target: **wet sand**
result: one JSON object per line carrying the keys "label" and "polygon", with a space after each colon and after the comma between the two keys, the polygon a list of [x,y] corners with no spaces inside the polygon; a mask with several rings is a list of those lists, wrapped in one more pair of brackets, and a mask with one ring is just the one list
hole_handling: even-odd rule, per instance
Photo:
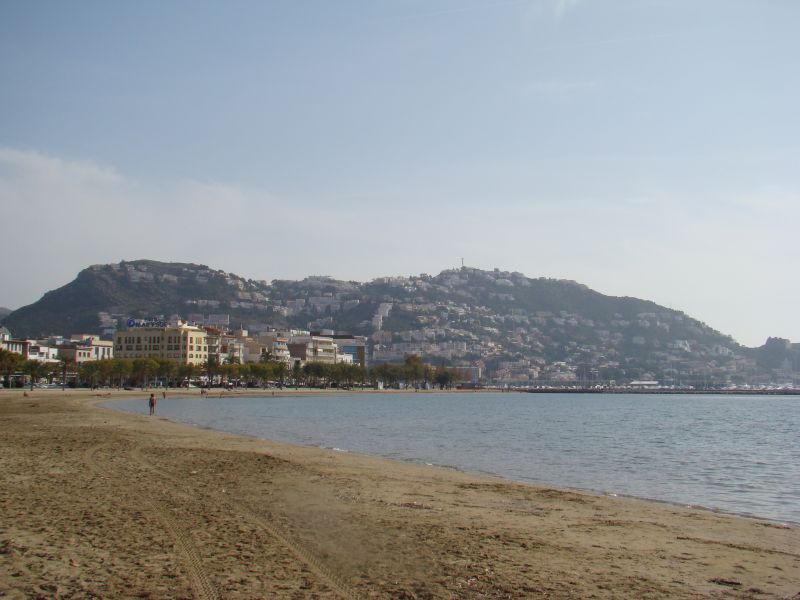
{"label": "wet sand", "polygon": [[[800,593],[800,527],[632,499],[606,497],[519,484],[447,470],[240,437],[96,407],[94,403],[110,399],[85,392],[55,390],[22,395],[21,391],[0,391],[0,596],[11,598],[765,598],[785,598]],[[145,406],[149,392],[114,392],[111,398],[138,397]]]}

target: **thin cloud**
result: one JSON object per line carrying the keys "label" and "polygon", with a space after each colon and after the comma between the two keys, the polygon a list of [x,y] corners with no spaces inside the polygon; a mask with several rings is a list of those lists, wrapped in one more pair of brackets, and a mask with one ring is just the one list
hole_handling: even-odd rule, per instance
{"label": "thin cloud", "polygon": [[789,185],[779,184],[767,184],[749,194],[734,199],[735,205],[764,214],[772,215],[781,218],[800,218],[800,189]]}
{"label": "thin cloud", "polygon": [[560,21],[566,16],[566,14],[576,7],[579,3],[580,0],[556,0],[554,11],[556,19]]}
{"label": "thin cloud", "polygon": [[499,0],[492,2],[486,2],[474,4],[457,6],[449,8],[405,15],[400,15],[383,19],[380,21],[391,21],[389,22],[412,20],[434,18],[452,14],[493,9],[513,5],[525,5],[530,4],[533,0]]}
{"label": "thin cloud", "polygon": [[64,183],[67,179],[75,183],[89,184],[99,186],[120,184],[124,179],[112,168],[104,167],[90,161],[83,161],[77,160],[67,161],[57,157],[48,156],[35,151],[29,151],[6,147],[0,147],[0,166],[5,174],[4,179],[12,176],[17,179],[26,179],[41,182],[59,182]]}
{"label": "thin cloud", "polygon": [[66,160],[32,151],[0,147],[0,200],[4,239],[12,247],[26,249],[19,261],[1,261],[0,279],[15,284],[5,288],[0,302],[16,306],[31,302],[44,291],[65,283],[81,269],[93,263],[142,258],[204,262],[234,268],[238,256],[252,254],[261,240],[243,233],[260,227],[264,230],[279,214],[283,224],[293,229],[304,225],[291,211],[280,210],[287,204],[266,193],[227,184],[184,180],[150,183],[127,177],[114,169],[86,160]]}
{"label": "thin cloud", "polygon": [[569,81],[551,80],[549,81],[538,81],[529,83],[524,86],[524,94],[531,97],[552,96],[559,96],[583,93],[596,89],[599,85],[594,81]]}
{"label": "thin cloud", "polygon": [[[0,261],[0,305],[16,307],[35,301],[43,292],[67,283],[86,265],[142,258],[203,263],[258,279],[295,279],[314,272],[363,281],[386,274],[432,272],[458,263],[453,257],[467,256],[470,263],[521,271],[531,276],[549,275],[574,279],[606,293],[636,296],[674,305],[749,344],[761,343],[767,334],[799,338],[786,321],[791,301],[800,294],[796,278],[786,276],[794,267],[790,243],[800,204],[797,187],[790,184],[755,187],[730,196],[722,190],[689,197],[675,189],[634,190],[620,198],[534,193],[503,203],[499,210],[486,210],[491,198],[465,192],[457,205],[442,200],[455,195],[453,188],[427,191],[424,219],[385,190],[366,190],[357,197],[341,196],[333,189],[326,197],[284,198],[244,186],[194,180],[140,181],[105,165],[83,160],[67,160],[31,151],[0,147],[0,218],[7,247],[25,249],[11,260]],[[777,291],[768,310],[764,309],[763,287],[741,284],[755,279]],[[740,321],[750,314],[748,328]],[[665,280],[681,283],[665,287]]]}

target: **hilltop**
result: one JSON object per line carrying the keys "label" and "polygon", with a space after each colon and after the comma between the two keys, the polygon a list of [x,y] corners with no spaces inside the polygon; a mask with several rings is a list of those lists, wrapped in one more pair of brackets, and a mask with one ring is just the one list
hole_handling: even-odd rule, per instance
{"label": "hilltop", "polygon": [[242,327],[255,332],[272,328],[326,329],[367,336],[371,341],[372,361],[399,360],[414,352],[433,362],[478,368],[502,383],[529,383],[535,381],[588,383],[611,380],[653,379],[676,384],[765,382],[795,377],[800,349],[786,340],[772,339],[761,349],[750,349],[686,314],[638,298],[606,296],[574,281],[528,277],[520,273],[462,267],[432,275],[380,278],[364,283],[338,280],[325,276],[309,276],[302,280],[252,280],[204,265],[140,260],[87,267],[71,283],[45,294],[38,302],[14,311],[1,322],[17,336],[38,337],[55,334],[90,333],[110,334],[130,318],[176,317],[203,324]]}

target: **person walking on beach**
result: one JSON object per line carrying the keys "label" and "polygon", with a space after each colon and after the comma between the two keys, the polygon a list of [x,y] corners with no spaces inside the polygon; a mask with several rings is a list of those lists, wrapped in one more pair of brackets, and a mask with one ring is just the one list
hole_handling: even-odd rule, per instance
{"label": "person walking on beach", "polygon": [[149,404],[149,413],[152,417],[155,413],[157,399],[154,393],[150,393]]}

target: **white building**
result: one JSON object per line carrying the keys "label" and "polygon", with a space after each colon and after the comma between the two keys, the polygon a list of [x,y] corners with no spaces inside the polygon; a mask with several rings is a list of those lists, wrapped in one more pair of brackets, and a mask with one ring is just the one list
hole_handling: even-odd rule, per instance
{"label": "white building", "polygon": [[294,362],[300,361],[301,363],[310,362],[318,362],[326,364],[333,364],[337,363],[338,351],[337,345],[331,337],[308,335],[306,336],[293,336],[289,341],[287,345],[291,356]]}
{"label": "white building", "polygon": [[60,356],[64,357],[79,364],[85,362],[111,359],[114,355],[113,342],[101,340],[99,336],[86,334],[72,335],[70,340],[58,346]]}

